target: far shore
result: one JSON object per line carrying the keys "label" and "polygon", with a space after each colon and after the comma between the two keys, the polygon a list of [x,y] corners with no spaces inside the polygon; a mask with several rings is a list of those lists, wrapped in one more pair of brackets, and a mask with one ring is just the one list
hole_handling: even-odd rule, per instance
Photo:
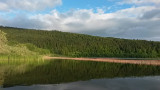
{"label": "far shore", "polygon": [[44,59],[48,60],[55,59],[71,60],[84,61],[94,61],[103,62],[118,63],[130,64],[134,64],[149,65],[160,65],[160,60],[136,60],[128,59],[130,60],[125,59],[111,58],[78,58],[64,57],[54,57],[44,56]]}

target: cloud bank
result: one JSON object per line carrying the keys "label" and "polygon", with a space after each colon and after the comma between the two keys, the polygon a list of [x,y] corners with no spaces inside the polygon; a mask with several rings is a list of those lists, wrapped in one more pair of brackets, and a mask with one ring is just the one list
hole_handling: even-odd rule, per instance
{"label": "cloud bank", "polygon": [[54,7],[58,5],[61,5],[62,3],[62,1],[60,0],[1,0],[0,3],[0,11],[4,11],[17,10],[24,10],[31,11],[38,10],[42,10],[49,7]]}
{"label": "cloud bank", "polygon": [[[5,26],[9,26],[25,28],[43,29],[46,30],[58,30],[67,32],[71,32],[87,34],[99,36],[110,37],[124,38],[131,39],[140,39],[151,40],[160,41],[160,9],[158,6],[154,5],[143,5],[141,6],[128,8],[126,9],[122,9],[115,12],[109,13],[104,13],[103,9],[97,9],[97,12],[93,12],[95,11],[91,9],[79,9],[71,10],[67,12],[63,13],[58,12],[57,10],[53,10],[49,13],[45,14],[23,15],[21,15],[17,14],[14,18],[8,19],[1,17],[0,18],[0,24]],[[133,0],[132,4],[133,3],[159,3],[160,1],[158,0]],[[54,3],[54,5],[60,4],[61,0],[57,0],[58,3]],[[124,0],[125,4],[131,0]],[[37,6],[33,9],[38,9],[39,6]],[[22,1],[27,1],[29,2],[31,0],[24,0]],[[46,0],[50,2],[54,0]],[[35,3],[39,1],[35,0]],[[6,1],[11,1],[9,0],[3,0]],[[15,1],[17,0],[12,0]],[[21,6],[16,6],[19,7]]]}

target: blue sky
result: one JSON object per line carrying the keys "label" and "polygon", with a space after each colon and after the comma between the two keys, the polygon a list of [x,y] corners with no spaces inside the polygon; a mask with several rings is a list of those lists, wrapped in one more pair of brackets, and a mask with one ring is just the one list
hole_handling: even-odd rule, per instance
{"label": "blue sky", "polygon": [[[67,12],[68,10],[75,9],[95,9],[96,10],[98,8],[102,8],[107,10],[107,12],[113,12],[117,10],[119,9],[117,8],[122,8],[120,9],[125,8],[131,7],[131,5],[117,6],[113,6],[116,5],[117,2],[121,0],[116,0],[116,2],[114,1],[107,0],[109,1],[105,0],[63,0],[63,5],[60,6],[56,8],[58,11],[63,12]],[[111,7],[112,7],[112,9],[107,9]]]}
{"label": "blue sky", "polygon": [[82,33],[87,34],[106,37],[112,37],[132,39],[138,39],[151,40],[160,41],[160,0],[0,0],[0,25],[7,26],[24,28],[28,28],[48,30],[58,30],[66,32]]}
{"label": "blue sky", "polygon": [[2,11],[1,10],[0,15],[12,17],[16,16],[15,15],[15,14],[20,13],[25,13],[30,15],[31,14],[37,14],[41,13],[42,14],[46,14],[53,10],[54,9],[55,9],[61,13],[63,13],[67,12],[71,10],[84,9],[94,9],[92,10],[96,13],[98,8],[101,9],[103,9],[105,13],[111,13],[117,11],[121,9],[124,9],[129,8],[135,6],[131,4],[127,4],[119,5],[118,2],[122,1],[120,0],[62,0],[62,4],[55,7],[56,6],[51,7],[47,7],[47,5],[45,9],[36,10],[29,12],[31,11],[20,9],[22,8],[17,9],[17,10],[15,9],[11,12]]}

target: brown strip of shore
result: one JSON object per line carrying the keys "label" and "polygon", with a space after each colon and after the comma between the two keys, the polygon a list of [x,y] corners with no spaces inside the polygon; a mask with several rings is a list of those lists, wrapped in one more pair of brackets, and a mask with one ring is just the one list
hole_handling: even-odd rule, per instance
{"label": "brown strip of shore", "polygon": [[131,64],[135,64],[150,65],[160,65],[160,60],[127,60],[112,58],[77,58],[63,57],[53,57],[45,56],[44,59],[65,59],[70,60],[85,61],[92,61],[105,62],[118,63]]}

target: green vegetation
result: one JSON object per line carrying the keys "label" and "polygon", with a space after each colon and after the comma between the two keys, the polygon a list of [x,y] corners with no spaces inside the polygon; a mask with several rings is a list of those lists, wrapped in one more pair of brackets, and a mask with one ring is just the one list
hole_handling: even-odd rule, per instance
{"label": "green vegetation", "polygon": [[48,31],[36,30],[32,30],[16,28],[4,27],[0,27],[0,29],[7,33],[7,38],[9,41],[10,42],[16,42],[24,44],[29,43],[30,43],[36,46],[36,47],[51,50],[49,51],[53,54],[68,56],[77,57],[122,57],[127,58],[125,57],[133,58],[131,57],[138,58],[156,58],[160,57],[160,42],[147,41],[141,40],[129,40],[125,39],[109,38],[92,36],[79,34],[70,33],[55,31]]}
{"label": "green vegetation", "polygon": [[0,52],[1,54],[6,53],[8,53],[9,52],[8,47],[6,44],[7,42],[6,34],[0,30]]}
{"label": "green vegetation", "polygon": [[36,59],[35,61],[26,62],[26,61],[20,63],[19,61],[8,64],[8,62],[5,63],[7,64],[0,64],[1,72],[4,72],[0,74],[1,82],[1,86],[6,87],[21,85],[26,85],[45,84],[54,84],[70,82],[85,80],[95,79],[104,78],[126,77],[139,76],[148,76],[152,75],[152,76],[156,75],[160,75],[160,66],[152,66],[142,65],[122,64],[111,63],[97,62],[90,62],[66,60],[51,60],[39,61],[39,63]]}
{"label": "green vegetation", "polygon": [[8,42],[7,38],[6,37],[6,33],[4,33],[4,32],[0,30],[0,60],[23,60],[21,59],[25,60],[23,59],[27,60],[31,60],[43,58],[39,55],[49,54],[49,51],[48,50],[39,48],[34,45],[30,44],[21,44],[17,43],[10,41],[12,42]]}
{"label": "green vegetation", "polygon": [[17,57],[15,57],[17,58],[13,60],[13,59],[9,61],[7,60],[0,60],[0,86],[3,86],[4,82],[6,76],[14,74],[21,74],[25,72],[27,70],[32,69],[38,66],[43,64],[43,65],[45,64],[43,60],[35,58],[33,61],[33,57],[31,58],[29,57],[24,59]]}
{"label": "green vegetation", "polygon": [[141,76],[156,75],[160,75],[160,66],[139,65],[125,64],[108,63],[100,62],[79,61],[61,60],[42,60],[42,56],[50,54],[55,56],[61,56],[84,57],[127,57],[132,58],[130,57],[141,58],[160,58],[160,42],[147,41],[141,40],[128,40],[124,39],[108,38],[92,36],[79,34],[70,33],[55,31],[51,31],[33,30],[16,28],[4,27],[0,27],[0,86],[7,87],[18,85],[46,84],[53,84],[83,80],[88,80],[98,78],[107,78],[122,77]]}

